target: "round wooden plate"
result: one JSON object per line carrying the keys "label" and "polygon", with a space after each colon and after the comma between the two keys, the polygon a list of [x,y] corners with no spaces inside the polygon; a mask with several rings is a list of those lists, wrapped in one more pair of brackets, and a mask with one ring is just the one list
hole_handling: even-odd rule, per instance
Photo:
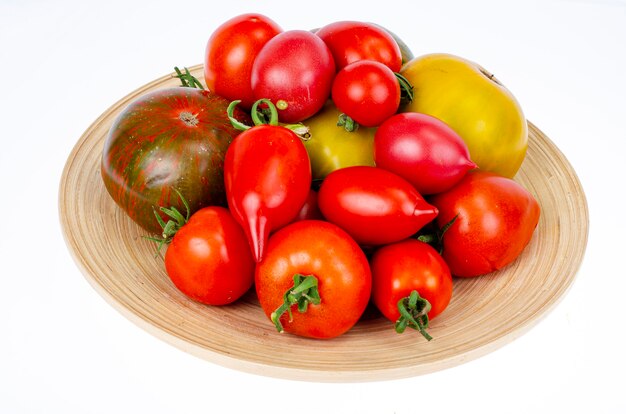
{"label": "round wooden plate", "polygon": [[[499,272],[478,278],[455,280],[453,298],[448,308],[432,322],[429,332],[435,338],[429,343],[415,331],[410,330],[401,335],[395,333],[390,322],[375,313],[365,317],[346,334],[331,340],[312,340],[276,332],[259,307],[253,290],[235,304],[223,307],[210,307],[189,300],[176,289],[165,274],[162,257],[155,257],[155,244],[142,238],[146,233],[132,222],[108,195],[102,183],[99,167],[103,143],[112,122],[124,107],[139,96],[155,89],[177,85],[179,80],[166,76],[146,85],[122,99],[100,116],[81,137],[68,159],[60,182],[59,203],[60,219],[67,244],[77,263],[93,287],[117,310],[144,329],[179,348],[210,361],[240,370],[269,376],[312,381],[364,381],[392,379],[418,375],[454,366],[486,354],[515,339],[528,330],[552,309],[572,283],[583,257],[588,235],[588,213],[585,196],[575,172],[558,148],[539,130],[529,122],[530,139],[527,157],[515,179],[537,197],[542,208],[542,215],[532,240],[518,260]],[[195,76],[201,77],[203,68],[199,65],[190,69]]]}

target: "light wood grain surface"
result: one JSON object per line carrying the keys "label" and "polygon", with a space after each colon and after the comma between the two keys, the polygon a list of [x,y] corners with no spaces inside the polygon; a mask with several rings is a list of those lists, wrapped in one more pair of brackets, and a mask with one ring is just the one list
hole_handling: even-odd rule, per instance
{"label": "light wood grain surface", "polygon": [[[588,231],[588,211],[584,193],[575,172],[557,147],[536,127],[529,123],[530,142],[527,157],[515,179],[538,198],[543,212],[538,227],[529,245],[518,260],[500,272],[478,278],[455,280],[453,299],[446,311],[433,321],[429,332],[435,339],[429,343],[414,331],[396,334],[390,322],[381,317],[365,318],[346,334],[336,339],[323,341],[278,334],[260,309],[252,292],[232,306],[210,307],[189,300],[176,289],[165,273],[162,258],[154,258],[154,244],[142,238],[146,234],[118,208],[104,189],[99,168],[104,139],[113,120],[126,105],[142,94],[158,88],[177,85],[178,81],[168,75],[143,86],[119,101],[97,119],[78,141],[65,166],[59,190],[60,219],[68,248],[89,282],[110,304],[139,326],[176,347],[213,362],[248,372],[275,377],[319,381],[365,381],[409,377],[452,367],[490,352],[522,335],[551,310],[570,287],[584,255]],[[201,65],[190,68],[194,75],[201,77]]]}

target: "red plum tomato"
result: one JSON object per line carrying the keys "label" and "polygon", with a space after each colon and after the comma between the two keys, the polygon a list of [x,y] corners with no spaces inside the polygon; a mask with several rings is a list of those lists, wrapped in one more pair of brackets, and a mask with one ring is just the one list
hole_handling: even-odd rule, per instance
{"label": "red plum tomato", "polygon": [[292,123],[299,122],[313,115],[321,109],[330,95],[333,80],[335,73],[335,65],[329,49],[321,39],[311,32],[299,30],[292,30],[283,32],[274,37],[263,46],[255,60],[252,68],[251,83],[254,95],[258,99],[269,99],[275,104],[279,111],[279,119],[283,122]]}
{"label": "red plum tomato", "polygon": [[468,171],[477,167],[471,160],[467,146],[459,135],[446,124],[438,119],[428,115],[414,112],[409,112],[392,116],[380,125],[375,134],[374,147],[374,158],[377,166],[395,173],[406,179],[423,195],[442,192],[450,188],[462,178]]}
{"label": "red plum tomato", "polygon": [[249,109],[255,101],[251,85],[251,76],[253,63],[262,47],[272,38],[282,31],[281,27],[264,15],[258,14],[243,14],[227,21],[218,27],[211,35],[206,46],[204,64],[204,71],[205,81],[209,90],[229,100],[241,100],[241,106]]}
{"label": "red plum tomato", "polygon": [[409,182],[395,174],[377,167],[361,166],[354,166],[333,171],[324,180],[318,193],[318,204],[323,215],[328,221],[336,224],[345,230],[361,245],[381,245],[399,241],[414,234],[437,216],[437,209],[425,201]]}

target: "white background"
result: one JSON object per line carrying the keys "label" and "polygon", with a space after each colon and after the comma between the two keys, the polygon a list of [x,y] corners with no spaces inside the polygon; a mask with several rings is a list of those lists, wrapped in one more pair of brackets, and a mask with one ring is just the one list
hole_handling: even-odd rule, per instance
{"label": "white background", "polygon": [[[467,1],[334,1],[331,6],[323,2],[269,1],[108,1],[104,2],[0,0],[0,230],[0,413],[148,413],[249,412],[413,413],[418,412],[511,413],[541,412],[608,413],[626,412],[623,377],[626,370],[623,297],[626,292],[624,200],[626,61],[626,4],[625,0]],[[73,262],[62,237],[57,208],[59,179],[67,157],[84,130],[114,102],[140,86],[179,67],[201,63],[205,45],[212,30],[229,17],[253,11],[269,15],[285,29],[308,29],[338,20],[373,21],[393,30],[419,55],[431,52],[449,52],[474,60],[493,72],[517,97],[529,118],[554,141],[575,168],[587,195],[591,222],[586,256],[573,287],[557,307],[529,333],[493,353],[460,366],[424,376],[401,380],[355,384],[322,384],[273,379],[230,370],[187,354],[141,330],[106,303],[91,287]]]}

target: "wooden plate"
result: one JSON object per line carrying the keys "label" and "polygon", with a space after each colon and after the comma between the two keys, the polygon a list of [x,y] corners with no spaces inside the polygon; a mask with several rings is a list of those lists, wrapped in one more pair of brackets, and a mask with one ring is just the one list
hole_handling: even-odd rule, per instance
{"label": "wooden plate", "polygon": [[[60,218],[66,242],[77,263],[90,283],[112,306],[141,327],[178,348],[213,362],[244,371],[270,376],[311,381],[367,381],[408,377],[452,367],[490,352],[522,335],[552,309],[570,286],[584,254],[588,231],[588,213],[585,196],[575,173],[563,154],[541,131],[531,124],[528,154],[516,179],[537,197],[542,207],[542,215],[533,239],[518,260],[500,272],[479,278],[455,280],[452,304],[431,324],[430,333],[435,339],[429,343],[413,330],[397,335],[387,320],[377,315],[362,320],[347,334],[333,340],[311,340],[276,332],[259,307],[253,291],[232,306],[208,307],[189,300],[176,289],[166,275],[162,258],[154,258],[154,244],[142,238],[145,233],[127,217],[108,195],[101,180],[99,166],[104,139],[113,120],[124,107],[139,96],[155,89],[177,85],[179,80],[166,76],[146,85],[119,101],[97,119],[79,140],[68,159],[60,183],[59,204]],[[202,67],[198,65],[190,69],[195,76],[201,77]]]}

